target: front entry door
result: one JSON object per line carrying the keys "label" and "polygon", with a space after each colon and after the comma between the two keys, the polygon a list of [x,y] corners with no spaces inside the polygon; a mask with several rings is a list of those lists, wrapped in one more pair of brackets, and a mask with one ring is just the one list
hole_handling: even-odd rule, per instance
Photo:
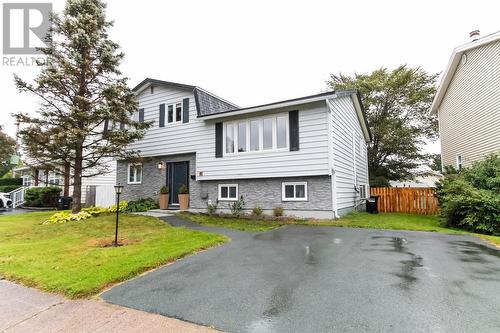
{"label": "front entry door", "polygon": [[174,205],[178,205],[179,203],[178,199],[179,189],[182,185],[186,185],[189,189],[189,161],[184,161],[182,162],[172,162],[167,164],[167,183],[170,189],[169,204]]}

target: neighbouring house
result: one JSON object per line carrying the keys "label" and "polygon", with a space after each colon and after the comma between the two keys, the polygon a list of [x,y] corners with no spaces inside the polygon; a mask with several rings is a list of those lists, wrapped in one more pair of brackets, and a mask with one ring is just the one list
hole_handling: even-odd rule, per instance
{"label": "neighbouring house", "polygon": [[452,166],[458,169],[469,166],[474,162],[482,159],[490,154],[500,152],[500,31],[479,39],[479,31],[472,31],[471,35],[472,41],[464,45],[455,48],[445,71],[431,107],[431,112],[438,115],[443,167]]}
{"label": "neighbouring house", "polygon": [[218,210],[228,210],[229,204],[243,196],[247,211],[258,206],[271,215],[274,207],[283,207],[285,214],[308,217],[332,218],[348,212],[364,204],[364,200],[369,194],[366,144],[370,142],[371,136],[360,99],[356,91],[335,91],[262,105],[242,108],[196,86],[150,79],[146,79],[133,89],[137,95],[139,106],[136,116],[139,121],[154,122],[143,139],[131,145],[131,149],[140,151],[142,162],[117,161],[117,181],[124,186],[121,198],[128,200],[151,197],[158,199],[160,188],[166,184],[170,187],[169,205],[177,208],[179,188],[184,185],[188,186],[190,195],[189,205],[192,211],[206,211],[208,203],[218,203]]}
{"label": "neighbouring house", "polygon": [[439,172],[431,170],[422,171],[416,172],[413,179],[404,181],[391,181],[389,182],[392,187],[402,187],[421,188],[436,187],[436,182],[440,181],[444,176]]}
{"label": "neighbouring house", "polygon": [[[108,158],[102,162],[107,163],[109,172],[104,174],[82,178],[82,204],[86,206],[94,206],[109,207],[115,203],[115,198],[114,187],[116,179],[116,160]],[[13,169],[13,173],[14,177],[21,177],[23,180],[23,188],[33,187],[58,186],[62,189],[61,195],[67,195],[72,196],[73,193],[72,178],[66,179],[69,182],[68,193],[63,193],[65,182],[62,170],[52,167],[45,167],[37,166],[27,157],[27,163],[31,166],[25,166]]]}

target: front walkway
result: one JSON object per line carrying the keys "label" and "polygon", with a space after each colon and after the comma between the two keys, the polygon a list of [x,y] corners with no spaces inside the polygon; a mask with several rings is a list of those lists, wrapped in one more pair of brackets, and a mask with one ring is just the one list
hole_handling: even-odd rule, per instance
{"label": "front walkway", "polygon": [[106,332],[180,332],[193,333],[218,332],[209,328],[158,315],[110,304],[96,300],[69,300],[57,295],[44,293],[34,289],[21,286],[5,280],[0,280],[0,332]]}

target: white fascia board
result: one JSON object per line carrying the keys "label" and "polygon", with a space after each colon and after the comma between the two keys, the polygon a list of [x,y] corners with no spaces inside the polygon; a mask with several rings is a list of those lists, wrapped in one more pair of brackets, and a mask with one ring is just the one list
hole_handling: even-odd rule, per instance
{"label": "white fascia board", "polygon": [[447,66],[444,72],[440,83],[432,104],[430,110],[431,114],[436,114],[449,85],[452,79],[461,57],[463,53],[469,50],[480,47],[500,39],[500,31],[499,31],[482,38],[457,47],[454,49]]}
{"label": "white fascia board", "polygon": [[334,94],[331,95],[314,97],[306,99],[299,100],[280,103],[269,105],[259,106],[241,110],[235,111],[216,114],[202,117],[201,119],[206,120],[217,119],[231,117],[249,113],[253,113],[281,108],[298,105],[305,104],[325,100],[329,98],[334,98],[337,96]]}

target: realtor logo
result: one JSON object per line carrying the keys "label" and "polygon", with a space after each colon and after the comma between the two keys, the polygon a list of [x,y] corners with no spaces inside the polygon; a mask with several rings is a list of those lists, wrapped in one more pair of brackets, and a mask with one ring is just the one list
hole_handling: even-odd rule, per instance
{"label": "realtor logo", "polygon": [[45,46],[45,38],[49,32],[50,24],[50,14],[52,10],[52,3],[3,3],[3,54],[42,54],[36,48]]}

